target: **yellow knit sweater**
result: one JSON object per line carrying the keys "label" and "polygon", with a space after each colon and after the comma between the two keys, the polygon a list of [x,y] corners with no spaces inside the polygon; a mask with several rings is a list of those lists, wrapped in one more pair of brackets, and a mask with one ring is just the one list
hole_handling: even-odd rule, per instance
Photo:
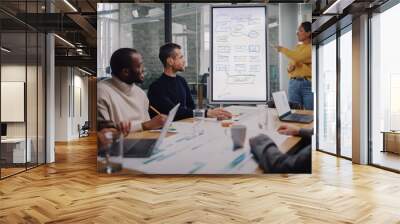
{"label": "yellow knit sweater", "polygon": [[298,77],[304,77],[311,78],[312,74],[311,68],[312,54],[312,48],[311,44],[299,44],[292,50],[282,47],[279,51],[291,60],[289,65],[294,65],[295,67],[294,71],[289,72],[289,78]]}

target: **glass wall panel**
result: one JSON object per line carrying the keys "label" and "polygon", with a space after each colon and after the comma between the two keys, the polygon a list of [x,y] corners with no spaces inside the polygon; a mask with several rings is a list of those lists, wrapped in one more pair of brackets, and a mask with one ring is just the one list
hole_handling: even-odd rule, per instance
{"label": "glass wall panel", "polygon": [[340,37],[340,122],[341,120],[340,129],[340,135],[341,133],[340,140],[341,145],[340,147],[341,155],[350,158],[352,157],[352,37],[351,26],[349,26]]}
{"label": "glass wall panel", "polygon": [[26,120],[25,116],[26,78],[27,71],[26,60],[27,53],[26,42],[26,32],[13,33],[15,32],[1,32],[1,39],[1,66],[1,118],[3,133],[1,142],[2,178],[25,170],[26,161],[30,162],[31,156],[31,151],[26,150],[27,143],[26,138]]}
{"label": "glass wall panel", "polygon": [[400,170],[400,102],[399,98],[400,94],[400,71],[398,59],[398,52],[400,51],[399,32],[393,27],[398,27],[398,21],[400,21],[400,4],[398,4],[382,13],[374,15],[371,20],[372,37],[371,56],[372,61],[371,86],[371,94],[370,109],[371,126],[372,148],[372,163],[378,165],[397,170]]}
{"label": "glass wall panel", "polygon": [[38,154],[37,129],[38,125],[37,114],[38,116],[37,110],[38,98],[37,93],[38,89],[37,87],[38,65],[37,67],[38,59],[38,51],[37,47],[38,43],[38,36],[36,32],[30,32],[30,30],[27,34],[27,51],[28,55],[27,68],[26,93],[26,98],[27,126],[27,141],[28,145],[27,149],[30,149],[30,158],[27,164],[28,168],[33,167],[37,165]]}
{"label": "glass wall panel", "polygon": [[[44,0],[42,1],[1,1],[0,7],[14,13],[8,14],[0,13],[0,34],[1,56],[0,60],[1,74],[1,104],[0,108],[1,112],[2,136],[0,148],[0,166],[1,168],[0,177],[3,178],[36,166],[45,162],[45,74],[45,35],[39,31],[21,21],[26,20],[26,13],[44,13]],[[38,18],[34,16],[33,19]]]}
{"label": "glass wall panel", "polygon": [[336,74],[337,76],[336,67],[336,36],[334,36],[318,47],[318,75],[317,79],[318,91],[318,137],[317,141],[318,141],[317,149],[336,154],[336,136],[337,131],[336,124],[336,98],[337,94],[336,87]]}
{"label": "glass wall panel", "polygon": [[187,81],[192,93],[194,99],[198,99],[203,107],[206,102],[206,91],[207,78],[209,74],[210,59],[209,54],[210,56],[210,35],[209,31],[210,27],[210,4],[205,4],[187,3],[185,4],[179,3],[177,4],[172,4],[172,42],[179,44],[182,48],[183,53],[186,61],[186,66],[185,71],[181,74]]}
{"label": "glass wall panel", "polygon": [[102,55],[98,60],[98,77],[110,77],[109,62],[112,53],[119,48],[124,47],[134,48],[142,54],[145,66],[145,79],[142,85],[144,89],[148,88],[150,84],[162,74],[162,65],[158,58],[158,52],[159,48],[164,42],[164,4],[145,4],[123,3],[103,3],[98,5],[98,30],[100,38],[98,40],[98,56]]}
{"label": "glass wall panel", "polygon": [[45,147],[45,123],[46,125],[45,116],[45,103],[46,95],[45,97],[46,89],[45,80],[46,50],[45,52],[46,39],[45,34],[39,32],[38,37],[38,63],[37,67],[38,71],[37,78],[37,88],[38,92],[37,103],[37,112],[38,116],[37,121],[37,127],[38,131],[37,140],[37,151],[38,155],[37,157],[37,161],[39,165],[45,163],[45,158],[46,154]]}

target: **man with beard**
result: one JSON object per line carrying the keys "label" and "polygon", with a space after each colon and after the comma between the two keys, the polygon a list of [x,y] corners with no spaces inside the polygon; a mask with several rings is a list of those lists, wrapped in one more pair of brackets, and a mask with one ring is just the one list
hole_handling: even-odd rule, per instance
{"label": "man with beard", "polygon": [[[178,120],[193,117],[193,109],[195,109],[195,104],[192,98],[189,87],[185,79],[181,76],[177,75],[178,72],[183,72],[185,69],[185,60],[180,46],[174,43],[168,43],[160,47],[159,57],[164,67],[164,71],[160,78],[153,82],[150,86],[148,92],[148,96],[152,106],[162,113],[168,113],[176,104],[181,103],[174,120]],[[231,113],[221,108],[214,109],[207,109],[205,116],[208,117],[222,119],[228,119],[232,117]],[[157,115],[151,111],[151,116]]]}
{"label": "man with beard", "polygon": [[112,78],[105,80],[99,82],[97,86],[97,99],[98,121],[112,121],[118,129],[125,135],[131,132],[161,128],[166,120],[166,115],[158,115],[151,119],[148,112],[149,106],[149,101],[144,91],[139,87],[136,84],[144,82],[144,69],[143,60],[141,54],[134,49],[128,48],[121,48],[113,53],[110,60],[110,65],[112,73]]}

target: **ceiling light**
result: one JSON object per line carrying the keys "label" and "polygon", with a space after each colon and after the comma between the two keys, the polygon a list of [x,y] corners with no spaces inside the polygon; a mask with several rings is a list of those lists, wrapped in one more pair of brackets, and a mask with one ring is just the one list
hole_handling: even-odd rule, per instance
{"label": "ceiling light", "polygon": [[64,0],[64,3],[68,5],[74,12],[78,12],[78,10],[69,2],[67,1],[69,0]]}
{"label": "ceiling light", "polygon": [[73,48],[75,48],[75,45],[74,45],[70,42],[60,36],[56,34],[53,35],[65,43]]}
{"label": "ceiling light", "polygon": [[92,74],[87,71],[82,69],[78,67],[78,71],[79,70],[84,73],[91,76]]}
{"label": "ceiling light", "polygon": [[344,9],[353,3],[356,0],[337,0],[327,8],[322,14],[326,15],[327,14],[342,14]]}
{"label": "ceiling light", "polygon": [[0,48],[2,52],[3,51],[7,53],[10,53],[12,51],[6,48],[2,47]]}

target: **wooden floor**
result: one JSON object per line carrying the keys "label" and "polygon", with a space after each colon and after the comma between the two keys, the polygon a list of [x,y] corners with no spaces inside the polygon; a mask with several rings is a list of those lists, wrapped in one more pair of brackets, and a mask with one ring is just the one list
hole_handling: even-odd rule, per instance
{"label": "wooden floor", "polygon": [[110,176],[96,174],[96,147],[94,138],[85,138],[85,140],[57,145],[55,164],[40,167],[0,181],[0,223],[178,223],[328,223],[400,223],[400,175],[368,166],[351,165],[351,162],[318,152],[313,152],[313,175],[223,176]]}
{"label": "wooden floor", "polygon": [[386,167],[397,170],[400,170],[400,154],[397,154],[389,152],[374,151],[373,158],[373,163],[379,165]]}

